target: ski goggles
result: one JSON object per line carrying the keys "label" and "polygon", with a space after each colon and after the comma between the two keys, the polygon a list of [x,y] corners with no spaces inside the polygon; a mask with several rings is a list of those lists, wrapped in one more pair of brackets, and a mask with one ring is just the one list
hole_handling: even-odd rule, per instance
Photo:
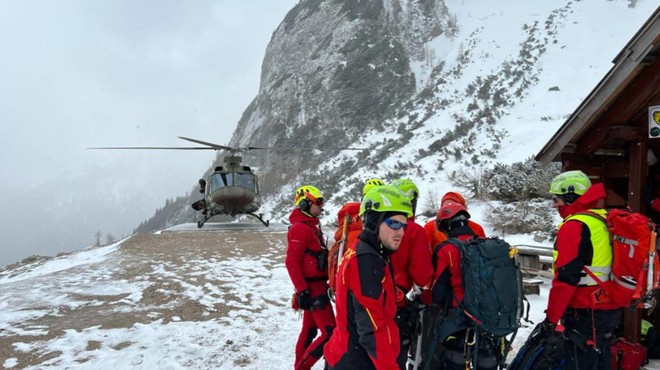
{"label": "ski goggles", "polygon": [[324,202],[324,198],[320,197],[318,198],[314,197],[311,193],[307,192],[306,194],[306,198],[310,200],[312,203],[317,205],[318,206],[323,206],[325,201]]}
{"label": "ski goggles", "polygon": [[401,229],[405,230],[407,226],[407,223],[406,223],[391,219],[392,218],[388,218],[384,220],[384,221],[387,226],[393,230],[399,230]]}

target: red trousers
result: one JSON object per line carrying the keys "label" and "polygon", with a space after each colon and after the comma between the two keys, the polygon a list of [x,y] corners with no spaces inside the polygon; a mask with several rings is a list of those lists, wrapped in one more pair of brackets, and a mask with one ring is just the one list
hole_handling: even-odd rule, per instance
{"label": "red trousers", "polygon": [[[308,310],[304,310],[302,322],[302,329],[296,344],[295,355],[295,370],[309,370],[320,358],[323,354],[323,348],[329,339],[335,326],[335,320],[332,305],[328,303],[322,309]],[[320,330],[320,336],[316,336]]]}

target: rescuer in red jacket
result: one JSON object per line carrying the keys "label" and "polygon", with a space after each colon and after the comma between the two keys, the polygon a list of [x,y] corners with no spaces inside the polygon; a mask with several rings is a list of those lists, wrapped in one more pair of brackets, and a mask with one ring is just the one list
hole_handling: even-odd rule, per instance
{"label": "rescuer in red jacket", "polygon": [[[588,267],[600,280],[608,280],[612,265],[612,248],[610,242],[610,235],[603,221],[583,213],[587,211],[605,216],[606,212],[604,208],[606,192],[602,183],[592,185],[587,175],[580,171],[567,171],[556,177],[551,184],[552,203],[563,219],[558,230],[554,247],[553,269],[554,275],[550,289],[543,330],[553,332],[560,321],[565,328],[564,332],[572,335],[573,340],[565,343],[564,347],[565,369],[573,370],[582,369],[610,370],[611,343],[614,338],[612,333],[621,320],[622,310],[611,302],[597,302],[595,293],[600,289],[596,281],[584,272],[584,267]],[[575,343],[576,332],[579,341],[580,345]]]}
{"label": "rescuer in red jacket", "polygon": [[415,285],[415,292],[420,292],[419,288],[426,287],[431,281],[433,270],[431,259],[431,250],[423,227],[416,223],[414,216],[419,195],[419,190],[412,180],[405,179],[395,180],[391,185],[399,189],[403,194],[407,196],[412,206],[413,214],[408,220],[408,226],[396,253],[392,253],[391,260],[394,272],[395,293],[398,310],[396,320],[400,334],[400,351],[398,362],[401,369],[406,369],[406,363],[415,325],[419,317],[419,312],[408,299],[414,297],[410,295],[406,299],[406,295]]}
{"label": "rescuer in red jacket", "polygon": [[402,239],[408,220],[412,215],[412,206],[407,198],[396,188],[389,186],[382,186],[371,189],[362,199],[360,214],[363,219],[363,230],[359,236],[355,250],[349,250],[339,269],[336,297],[337,327],[324,350],[325,357],[330,369],[337,370],[371,369],[388,370],[398,370],[397,357],[399,353],[399,332],[395,322],[396,306],[392,268],[389,262],[389,256],[397,250]]}
{"label": "rescuer in red jacket", "polygon": [[[448,239],[448,236],[444,231],[438,230],[436,220],[432,219],[427,222],[424,226],[424,229],[427,235],[428,240],[432,249],[442,242]],[[440,203],[440,208],[450,203],[457,203],[463,206],[467,210],[466,200],[460,193],[451,191],[446,193],[443,196]],[[477,236],[485,238],[486,237],[485,232],[482,226],[473,220],[468,220],[468,224]]]}
{"label": "rescuer in red jacket", "polygon": [[[447,304],[451,307],[457,307],[456,299],[460,303],[463,298],[464,294],[461,270],[461,257],[458,248],[449,242],[442,242],[433,249],[435,263],[431,289],[432,301],[433,304],[443,306]],[[469,213],[461,204],[455,203],[449,203],[439,209],[436,219],[439,229],[448,234],[448,236],[464,241],[470,240],[476,237],[475,233],[469,226],[468,221],[470,217]],[[456,300],[452,299],[455,295]]]}
{"label": "rescuer in red jacket", "polygon": [[[433,304],[438,308],[446,311],[445,315],[451,316],[453,311],[463,300],[465,291],[463,284],[461,258],[461,254],[458,248],[450,241],[444,241],[434,248],[435,269],[431,291]],[[483,370],[493,370],[498,369],[498,362],[496,351],[498,347],[496,338],[479,334],[469,333],[468,329],[452,328],[450,320],[446,320],[444,325],[451,334],[442,343],[443,350],[440,355],[442,364],[441,368],[447,370],[463,370],[467,368],[465,354],[467,350],[466,343],[475,340],[475,335],[478,336],[477,368]],[[451,238],[455,238],[462,241],[468,241],[478,237],[468,223],[470,216],[464,206],[458,203],[450,202],[441,207],[436,218],[437,227]]]}
{"label": "rescuer in red jacket", "polygon": [[[285,264],[290,277],[295,289],[295,306],[303,310],[302,329],[296,344],[294,369],[299,370],[309,370],[323,354],[323,347],[328,340],[335,326],[334,314],[328,297],[327,248],[319,224],[319,217],[323,212],[324,199],[319,189],[313,186],[305,185],[296,190],[294,203],[296,207],[289,216],[290,225],[287,236],[288,245],[286,253]],[[321,335],[316,338],[320,329]]]}

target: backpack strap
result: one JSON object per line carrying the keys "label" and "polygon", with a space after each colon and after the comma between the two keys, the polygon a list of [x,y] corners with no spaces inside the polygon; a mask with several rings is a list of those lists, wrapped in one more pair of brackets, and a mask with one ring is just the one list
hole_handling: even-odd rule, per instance
{"label": "backpack strap", "polygon": [[449,243],[447,240],[446,240],[436,245],[437,246],[433,249],[432,258],[432,264],[434,271],[437,265],[438,257],[437,255],[441,248],[445,245]]}

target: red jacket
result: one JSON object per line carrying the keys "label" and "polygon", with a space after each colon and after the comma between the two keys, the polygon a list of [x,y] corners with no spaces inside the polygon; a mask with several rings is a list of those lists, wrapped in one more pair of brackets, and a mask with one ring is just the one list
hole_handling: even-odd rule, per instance
{"label": "red jacket", "polygon": [[[434,304],[443,306],[450,300],[450,307],[458,307],[456,299],[461,302],[464,296],[464,289],[462,279],[461,259],[460,252],[456,246],[450,242],[445,242],[434,248],[436,255],[435,267],[430,292],[431,298],[423,297],[424,303],[429,303],[429,299]],[[474,235],[468,234],[463,234],[455,236],[460,240],[465,241],[474,238]]]}
{"label": "red jacket", "polygon": [[337,279],[336,304],[336,319],[337,325],[329,341],[324,348],[324,355],[329,365],[336,370],[370,369],[399,370],[396,360],[399,353],[399,331],[394,319],[397,310],[394,295],[394,287],[391,269],[388,259],[387,250],[382,247],[376,235],[366,229],[360,235],[355,250],[349,250],[339,269],[339,275]]}
{"label": "red jacket", "polygon": [[[596,306],[593,305],[592,293],[599,289],[599,285],[591,286],[578,286],[581,277],[584,273],[582,270],[585,265],[591,265],[594,252],[593,246],[591,242],[590,231],[586,224],[578,220],[569,220],[561,225],[557,235],[554,247],[556,252],[554,263],[554,275],[548,298],[548,304],[546,312],[547,317],[552,323],[557,323],[562,316],[567,307],[578,308],[615,309],[617,306],[607,303],[600,303]],[[558,209],[562,217],[566,218],[576,213],[595,208],[601,208],[606,195],[603,184],[594,184],[583,195],[570,205]]]}
{"label": "red jacket", "polygon": [[394,271],[394,280],[397,291],[397,305],[401,307],[405,306],[404,294],[412,288],[413,283],[420,287],[425,287],[430,283],[433,272],[433,268],[431,260],[431,252],[427,238],[423,228],[418,224],[414,222],[414,218],[409,218],[407,227],[397,251],[391,255],[391,261]]}
{"label": "red jacket", "polygon": [[295,208],[292,212],[289,218],[291,225],[288,230],[287,239],[288,243],[285,260],[286,267],[296,292],[300,292],[308,288],[313,297],[327,292],[327,270],[318,270],[318,260],[316,255],[322,251],[321,241],[323,237],[319,226],[319,220],[312,216],[303,212],[299,208]]}
{"label": "red jacket", "polygon": [[[447,235],[443,232],[437,229],[435,219],[434,219],[427,222],[424,226],[425,231],[432,251],[438,244],[448,239]],[[485,232],[482,226],[476,222],[468,220],[469,227],[473,230],[475,234],[479,237],[486,238]]]}

